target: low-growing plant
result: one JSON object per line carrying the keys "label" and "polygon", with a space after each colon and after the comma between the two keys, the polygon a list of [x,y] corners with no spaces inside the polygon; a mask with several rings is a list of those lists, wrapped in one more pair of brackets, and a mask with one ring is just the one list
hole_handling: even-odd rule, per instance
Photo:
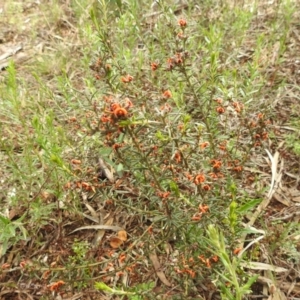
{"label": "low-growing plant", "polygon": [[[92,286],[97,290],[125,299],[143,299],[161,294],[187,299],[200,296],[206,291],[202,287],[207,285],[224,299],[245,299],[257,277],[243,268],[245,262],[259,259],[258,238],[248,253],[255,232],[245,228],[244,223],[265,197],[266,183],[260,181],[258,169],[262,156],[269,147],[270,136],[275,136],[272,115],[272,98],[284,82],[274,82],[269,69],[279,65],[289,34],[289,26],[293,19],[291,6],[276,4],[277,16],[268,21],[272,25],[267,33],[258,27],[260,14],[256,3],[248,7],[237,3],[232,7],[230,3],[206,2],[200,8],[196,2],[180,6],[161,0],[151,4],[142,1],[75,1],[70,6],[78,23],[78,45],[87,45],[77,52],[73,48],[64,53],[65,45],[57,44],[57,54],[43,54],[33,70],[30,80],[38,86],[38,91],[24,94],[29,85],[19,79],[13,63],[7,68],[6,87],[1,86],[0,95],[4,100],[1,148],[10,176],[3,181],[13,190],[19,185],[14,197],[5,197],[4,205],[7,212],[17,205],[21,209],[11,221],[1,210],[0,221],[5,229],[0,235],[3,256],[11,245],[27,239],[28,234],[36,234],[30,245],[41,242],[42,236],[54,236],[49,243],[51,251],[34,267],[41,270],[43,284],[48,279],[47,292],[57,293],[69,282],[72,290],[80,291]],[[53,30],[59,31],[73,24],[60,19],[56,2]],[[287,138],[288,145],[297,153],[296,134]],[[294,244],[289,246],[289,259],[296,259]],[[284,20],[284,29],[278,36],[279,20]],[[154,289],[156,280],[163,284],[157,293]],[[80,230],[89,230],[84,242]],[[250,245],[244,251],[245,237]],[[278,245],[274,244],[269,251],[275,251]],[[51,64],[43,63],[51,58]],[[249,43],[254,48],[248,51]]]}

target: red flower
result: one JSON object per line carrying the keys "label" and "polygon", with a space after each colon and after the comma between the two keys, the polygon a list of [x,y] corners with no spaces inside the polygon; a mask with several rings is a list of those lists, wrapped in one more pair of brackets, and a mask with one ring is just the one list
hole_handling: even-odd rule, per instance
{"label": "red flower", "polygon": [[180,27],[186,27],[187,25],[187,21],[184,19],[182,18],[178,20],[178,23]]}

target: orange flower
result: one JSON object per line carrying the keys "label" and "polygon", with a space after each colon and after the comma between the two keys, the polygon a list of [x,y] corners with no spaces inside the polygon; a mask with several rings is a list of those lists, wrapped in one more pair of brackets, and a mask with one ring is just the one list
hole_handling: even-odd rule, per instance
{"label": "orange flower", "polygon": [[215,179],[219,178],[223,178],[225,176],[220,172],[218,172],[216,173],[213,172],[209,174],[211,178]]}
{"label": "orange flower", "polygon": [[200,209],[198,210],[202,213],[204,213],[208,212],[209,208],[208,205],[204,205],[200,204],[198,208]]}
{"label": "orange flower", "polygon": [[220,150],[225,151],[226,150],[226,146],[227,142],[225,141],[224,141],[220,143],[219,148]]}
{"label": "orange flower", "polygon": [[203,183],[205,180],[205,176],[203,174],[200,174],[196,175],[196,176],[194,180],[194,183],[198,185],[201,183]]}
{"label": "orange flower", "polygon": [[203,190],[207,191],[211,190],[211,186],[207,184],[205,185],[203,185],[202,188]]}
{"label": "orange flower", "polygon": [[126,254],[124,253],[122,253],[120,254],[118,259],[119,263],[123,263],[124,262],[126,258]]}
{"label": "orange flower", "polygon": [[165,92],[164,90],[163,97],[167,99],[172,97],[172,94],[170,90],[166,90]]}
{"label": "orange flower", "polygon": [[207,267],[210,268],[211,268],[210,258],[209,260],[209,258],[205,258],[204,255],[201,255],[197,257],[204,263],[204,265],[205,263]]}
{"label": "orange flower", "polygon": [[259,119],[263,119],[264,118],[264,114],[262,113],[258,113],[257,118]]}
{"label": "orange flower", "polygon": [[175,62],[177,64],[182,64],[183,62],[183,58],[181,53],[176,53],[176,57]]}
{"label": "orange flower", "polygon": [[207,258],[206,261],[206,266],[209,268],[211,268],[211,264],[209,258]]}
{"label": "orange flower", "polygon": [[196,272],[188,269],[187,268],[186,273],[187,273],[192,277],[190,278],[195,278],[196,273],[194,273]]}
{"label": "orange flower", "polygon": [[172,58],[168,58],[167,61],[167,66],[168,64],[167,68],[168,70],[172,70],[174,67],[174,59]]}
{"label": "orange flower", "polygon": [[178,20],[178,23],[180,27],[186,27],[187,25],[187,21],[184,19],[182,18]]}
{"label": "orange flower", "polygon": [[199,145],[201,149],[203,149],[209,146],[209,142],[205,141],[207,142],[204,142]]}
{"label": "orange flower", "polygon": [[118,103],[112,103],[110,106],[110,110],[113,111],[118,108],[120,108],[120,104]]}
{"label": "orange flower", "polygon": [[52,271],[48,270],[44,272],[42,276],[42,279],[48,279],[50,274],[52,273],[50,272]]}
{"label": "orange flower", "polygon": [[105,116],[103,116],[100,118],[101,122],[106,123],[111,122],[111,118],[104,115]]}
{"label": "orange flower", "polygon": [[154,71],[158,69],[159,65],[158,63],[154,62],[152,62],[151,65],[151,70]]}
{"label": "orange flower", "polygon": [[167,103],[166,103],[160,107],[160,110],[166,112],[168,112],[172,110],[171,106]]}
{"label": "orange flower", "polygon": [[81,185],[81,187],[87,191],[90,191],[95,189],[90,185],[90,184],[86,182],[82,182]]}
{"label": "orange flower", "polygon": [[77,120],[77,118],[75,117],[70,117],[68,121],[71,122],[76,122]]}
{"label": "orange flower", "polygon": [[214,169],[220,169],[222,165],[222,162],[214,159],[210,161],[212,162],[211,163]]}
{"label": "orange flower", "polygon": [[175,268],[175,270],[177,274],[180,274],[185,273],[183,271],[178,268]]}
{"label": "orange flower", "polygon": [[238,248],[237,248],[233,250],[233,254],[235,255],[239,254],[242,250],[244,248],[240,247]]}
{"label": "orange flower", "polygon": [[193,218],[190,220],[194,221],[200,221],[201,219],[201,214],[197,213],[192,217]]}
{"label": "orange flower", "polygon": [[262,135],[262,139],[265,140],[268,138],[268,133],[267,132],[263,132]]}
{"label": "orange flower", "polygon": [[70,189],[71,187],[71,182],[67,182],[64,186],[64,189]]}
{"label": "orange flower", "polygon": [[225,108],[221,106],[218,106],[216,109],[216,110],[219,114],[223,114],[225,112]]}
{"label": "orange flower", "polygon": [[94,74],[94,76],[96,80],[100,80],[101,78],[102,77],[98,74]]}
{"label": "orange flower", "polygon": [[237,166],[232,169],[237,172],[241,172],[243,169],[243,167],[241,166]]}
{"label": "orange flower", "polygon": [[163,199],[167,199],[171,193],[169,191],[165,192],[159,192],[161,191],[157,192],[157,195]]}
{"label": "orange flower", "polygon": [[215,100],[218,104],[222,104],[223,103],[223,99],[221,98],[216,98]]}
{"label": "orange flower", "polygon": [[130,75],[128,74],[125,76],[121,77],[121,81],[124,83],[128,83],[132,81],[133,79],[134,78]]}
{"label": "orange flower", "polygon": [[113,111],[113,113],[114,117],[117,118],[126,117],[127,113],[128,114],[127,110],[121,107],[117,108]]}
{"label": "orange flower", "polygon": [[49,291],[58,291],[58,290],[60,287],[61,286],[65,284],[65,282],[61,280],[56,282],[55,282],[49,285],[48,284],[48,288],[51,290]]}
{"label": "orange flower", "polygon": [[180,152],[177,151],[175,154],[175,158],[174,156],[176,162],[178,163],[181,162],[181,157]]}
{"label": "orange flower", "polygon": [[81,160],[73,159],[72,158],[71,163],[76,165],[77,163],[77,165],[80,164],[81,164]]}
{"label": "orange flower", "polygon": [[244,107],[243,104],[242,104],[238,102],[233,102],[233,106],[235,109],[235,111],[239,113],[240,112],[241,112]]}
{"label": "orange flower", "polygon": [[211,257],[211,260],[216,263],[217,261],[218,263],[219,257],[217,255],[213,255],[215,256]]}
{"label": "orange flower", "polygon": [[111,147],[115,150],[116,150],[124,146],[124,144],[122,143],[117,143],[115,144]]}

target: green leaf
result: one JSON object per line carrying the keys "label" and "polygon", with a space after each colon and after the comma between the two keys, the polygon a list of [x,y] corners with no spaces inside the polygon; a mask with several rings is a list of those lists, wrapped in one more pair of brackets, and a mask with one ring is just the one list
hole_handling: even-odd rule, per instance
{"label": "green leaf", "polygon": [[247,202],[247,203],[241,206],[236,209],[236,212],[240,214],[244,213],[252,209],[257,206],[257,205],[261,203],[261,199],[254,199]]}
{"label": "green leaf", "polygon": [[105,291],[113,294],[120,295],[135,295],[135,293],[128,292],[120,290],[114,289],[111,288],[104,283],[102,282],[96,282],[95,284],[95,288],[99,290]]}
{"label": "green leaf", "polygon": [[253,284],[254,283],[255,283],[257,279],[259,276],[260,275],[257,275],[250,277],[245,285],[242,286],[242,291],[245,295],[245,293],[250,293],[251,291],[250,289]]}
{"label": "green leaf", "polygon": [[124,168],[123,163],[122,165],[121,163],[117,165],[117,167],[116,172],[120,172],[124,170]]}
{"label": "green leaf", "polygon": [[170,184],[170,189],[174,192],[177,197],[181,196],[180,195],[179,189],[177,184],[175,183],[177,182],[171,181],[170,180],[169,186]]}
{"label": "green leaf", "polygon": [[113,293],[113,289],[112,289],[104,283],[102,282],[96,282],[95,284],[95,288],[102,291],[106,291],[112,293]]}
{"label": "green leaf", "polygon": [[100,148],[99,151],[100,156],[104,159],[106,158],[104,157],[109,157],[112,151],[112,149],[108,147],[102,147],[104,148]]}
{"label": "green leaf", "polygon": [[0,220],[4,225],[8,225],[10,222],[9,218],[3,217],[5,216],[0,215]]}

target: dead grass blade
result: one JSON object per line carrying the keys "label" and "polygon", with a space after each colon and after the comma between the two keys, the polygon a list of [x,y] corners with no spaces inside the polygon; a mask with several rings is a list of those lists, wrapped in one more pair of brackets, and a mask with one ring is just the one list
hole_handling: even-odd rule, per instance
{"label": "dead grass blade", "polygon": [[288,270],[284,268],[275,266],[270,264],[263,263],[257,262],[241,262],[241,265],[246,268],[253,270],[266,270],[278,273],[285,272],[289,271]]}
{"label": "dead grass blade", "polygon": [[[97,231],[92,242],[93,247],[95,248],[97,247],[104,236],[105,234],[105,230],[102,229]],[[110,226],[113,222],[113,218],[109,218],[105,224],[106,226]]]}
{"label": "dead grass blade", "polygon": [[109,182],[113,183],[115,180],[113,174],[109,169],[103,159],[99,158],[98,161],[100,172],[102,176],[107,178],[109,181]]}
{"label": "dead grass blade", "polygon": [[[279,153],[277,150],[273,157],[270,152],[266,149],[265,149],[270,159],[271,163],[271,170],[272,174],[271,183],[270,189],[267,195],[260,205],[258,207],[256,211],[252,216],[248,223],[248,225],[252,226],[255,222],[257,218],[260,214],[269,204],[274,193],[276,188],[280,182],[282,177],[282,172],[284,163],[283,158],[281,161],[280,170],[277,172],[279,157]],[[281,147],[283,143],[281,143],[278,148],[280,148]]]}
{"label": "dead grass blade", "polygon": [[149,255],[149,257],[150,259],[153,264],[155,271],[159,279],[167,286],[171,286],[171,284],[167,279],[165,275],[161,270],[161,266],[157,256],[155,252],[154,252]]}
{"label": "dead grass blade", "polygon": [[124,229],[118,226],[102,225],[89,225],[91,226],[86,226],[80,227],[76,229],[70,233],[68,234],[71,234],[80,230],[94,229],[95,230],[109,230],[118,232],[119,231],[124,230]]}
{"label": "dead grass blade", "polygon": [[269,192],[267,196],[267,198],[270,198],[272,196],[272,192],[275,184],[275,182],[277,175],[277,169],[279,157],[279,153],[277,150],[273,157],[271,154],[266,148],[265,150],[270,158],[271,164],[271,171],[272,173],[271,184]]}

